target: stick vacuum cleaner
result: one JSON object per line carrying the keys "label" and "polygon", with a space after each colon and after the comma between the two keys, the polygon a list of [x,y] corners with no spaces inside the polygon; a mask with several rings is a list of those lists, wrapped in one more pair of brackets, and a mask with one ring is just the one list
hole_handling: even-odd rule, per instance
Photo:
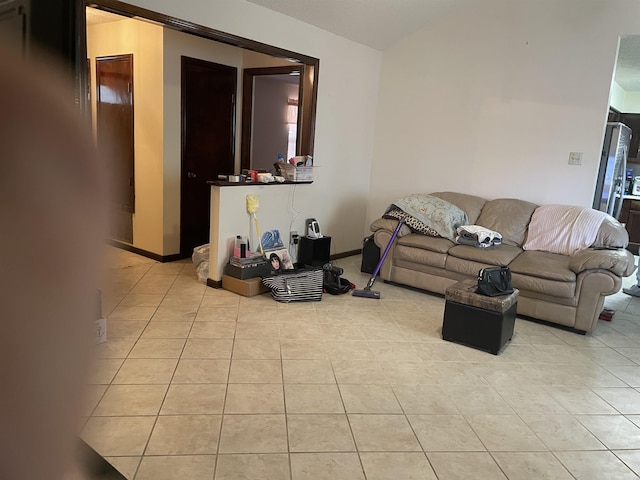
{"label": "stick vacuum cleaner", "polygon": [[381,298],[380,292],[371,290],[375,282],[382,265],[401,228],[404,223],[404,220],[400,220],[387,245],[374,271],[365,288],[360,290],[357,289],[353,290],[352,295],[358,297],[377,299]]}

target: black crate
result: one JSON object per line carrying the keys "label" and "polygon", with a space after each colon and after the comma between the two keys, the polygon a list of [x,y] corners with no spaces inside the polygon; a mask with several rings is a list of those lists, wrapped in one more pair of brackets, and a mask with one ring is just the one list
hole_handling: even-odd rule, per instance
{"label": "black crate", "polygon": [[325,236],[318,238],[305,237],[300,237],[298,248],[297,266],[300,268],[307,266],[322,266],[330,261],[331,237],[329,236]]}
{"label": "black crate", "polygon": [[442,331],[442,339],[470,346],[497,355],[513,335],[517,306],[517,302],[504,312],[499,312],[482,309],[471,305],[466,305],[451,301],[446,301]]}

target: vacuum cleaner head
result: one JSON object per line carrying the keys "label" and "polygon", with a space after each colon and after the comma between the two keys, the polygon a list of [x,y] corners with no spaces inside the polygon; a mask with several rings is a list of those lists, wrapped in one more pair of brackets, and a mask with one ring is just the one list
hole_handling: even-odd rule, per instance
{"label": "vacuum cleaner head", "polygon": [[368,289],[356,290],[358,289],[352,291],[352,296],[359,297],[374,299],[380,299],[381,295],[379,291],[367,290]]}

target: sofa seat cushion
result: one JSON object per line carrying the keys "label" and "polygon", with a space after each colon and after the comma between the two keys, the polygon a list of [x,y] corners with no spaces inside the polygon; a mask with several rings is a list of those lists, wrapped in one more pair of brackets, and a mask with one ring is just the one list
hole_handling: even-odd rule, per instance
{"label": "sofa seat cushion", "polygon": [[572,299],[575,295],[576,289],[576,282],[572,282],[553,280],[514,273],[512,275],[512,283],[513,287],[519,290],[521,294],[528,295],[526,292],[534,292],[538,294],[542,294],[548,296],[568,299]]}
{"label": "sofa seat cushion", "polygon": [[487,202],[484,206],[481,213],[476,222],[476,224],[497,232],[501,234],[503,239],[503,244],[518,246],[522,246],[526,235],[527,229],[533,214],[538,205],[532,203],[515,199],[495,199]]}
{"label": "sofa seat cushion", "polygon": [[513,260],[509,266],[512,272],[512,286],[522,291],[534,292],[555,297],[570,299],[575,296],[576,288],[576,275],[569,267],[569,262],[571,257],[547,252],[533,251],[525,251]]}
{"label": "sofa seat cushion", "polygon": [[419,234],[410,234],[398,239],[397,241],[398,245],[403,245],[446,254],[455,244],[451,241],[447,239],[439,237],[432,237]]}
{"label": "sofa seat cushion", "polygon": [[576,282],[576,275],[569,267],[571,257],[563,255],[539,251],[525,251],[512,261],[509,265],[512,272],[529,276],[564,282]]}
{"label": "sofa seat cushion", "polygon": [[521,248],[509,245],[503,245],[485,248],[481,248],[464,245],[456,245],[449,249],[448,254],[458,258],[491,265],[502,266],[507,266],[518,256],[524,251]]}
{"label": "sofa seat cushion", "polygon": [[401,260],[418,264],[441,268],[444,268],[447,256],[447,254],[419,248],[403,245],[396,245],[394,255],[394,260]]}

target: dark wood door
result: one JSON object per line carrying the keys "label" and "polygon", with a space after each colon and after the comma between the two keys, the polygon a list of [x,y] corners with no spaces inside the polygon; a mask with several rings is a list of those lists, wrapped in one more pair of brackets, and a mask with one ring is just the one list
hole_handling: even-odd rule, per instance
{"label": "dark wood door", "polygon": [[210,208],[210,186],[205,183],[209,180],[216,180],[219,174],[234,174],[235,140],[235,100],[237,80],[237,72],[236,68],[182,56],[182,135],[180,251],[183,256],[191,256],[193,248],[209,242]]}
{"label": "dark wood door", "polygon": [[110,179],[112,192],[111,225],[112,238],[133,244],[133,215],[135,208],[134,160],[134,115],[133,92],[133,54],[96,58],[97,139],[99,148],[108,155]]}

